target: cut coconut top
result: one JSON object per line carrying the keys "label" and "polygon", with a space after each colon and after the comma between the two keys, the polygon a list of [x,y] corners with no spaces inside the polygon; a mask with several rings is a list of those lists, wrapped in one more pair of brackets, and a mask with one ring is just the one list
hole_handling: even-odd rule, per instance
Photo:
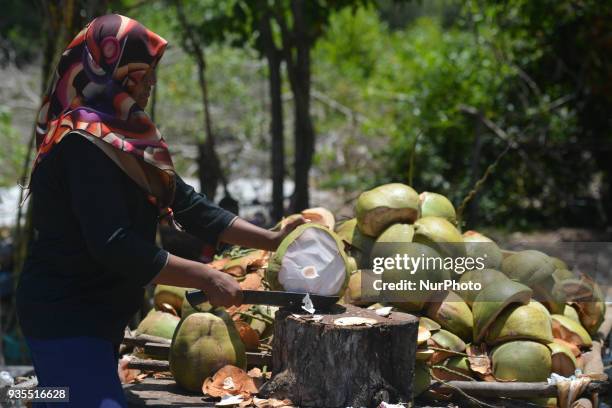
{"label": "cut coconut top", "polygon": [[347,276],[346,263],[338,247],[338,242],[325,230],[318,228],[306,228],[301,235],[294,240],[288,247],[282,258],[281,266],[278,275],[278,281],[286,291],[303,292],[327,296],[337,295],[343,288]]}

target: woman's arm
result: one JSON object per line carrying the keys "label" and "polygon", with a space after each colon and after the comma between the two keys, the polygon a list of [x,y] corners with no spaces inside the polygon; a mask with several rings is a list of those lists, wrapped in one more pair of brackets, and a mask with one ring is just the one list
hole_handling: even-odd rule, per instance
{"label": "woman's arm", "polygon": [[263,249],[272,251],[276,250],[283,238],[300,225],[307,221],[301,217],[290,221],[279,231],[271,231],[254,225],[241,218],[236,218],[235,221],[222,232],[219,237],[220,241],[249,248]]}
{"label": "woman's arm", "polygon": [[181,178],[177,176],[175,200],[172,206],[176,220],[189,233],[212,245],[222,242],[252,248],[271,250],[275,250],[285,236],[299,225],[306,221],[301,217],[288,223],[281,231],[271,231],[256,226],[230,212],[223,209],[209,200],[204,194],[198,193],[189,185],[184,182]]}
{"label": "woman's arm", "polygon": [[220,272],[204,264],[192,261],[170,254],[169,253],[166,266],[162,268],[159,274],[153,279],[152,283],[201,289],[208,295],[211,305],[228,307],[234,305],[240,305],[242,302],[242,292],[240,287],[236,280],[228,274]]}

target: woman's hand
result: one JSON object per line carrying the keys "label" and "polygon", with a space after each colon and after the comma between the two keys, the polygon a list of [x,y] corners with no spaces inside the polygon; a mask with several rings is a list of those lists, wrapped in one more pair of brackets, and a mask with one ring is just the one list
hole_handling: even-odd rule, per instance
{"label": "woman's hand", "polygon": [[194,288],[201,289],[208,297],[211,304],[215,306],[223,306],[228,307],[234,305],[241,305],[243,297],[242,291],[237,281],[229,275],[214,269],[207,265],[189,260],[170,254],[169,253],[167,264],[153,280],[152,283],[169,285],[188,288]]}
{"label": "woman's hand", "polygon": [[227,243],[237,245],[248,248],[254,248],[275,251],[283,239],[298,226],[303,224],[308,221],[301,216],[291,220],[279,231],[272,231],[258,227],[242,219],[237,217],[233,223],[224,231],[220,234],[220,240]]}
{"label": "woman's hand", "polygon": [[299,218],[292,219],[286,223],[284,227],[279,231],[275,232],[275,237],[273,238],[275,250],[279,246],[283,239],[299,226],[310,221],[306,220],[304,217],[300,216]]}
{"label": "woman's hand", "polygon": [[209,299],[209,302],[214,306],[220,306],[229,307],[233,305],[239,306],[243,300],[243,296],[242,291],[237,281],[231,276],[225,273],[215,270],[210,270],[207,275],[208,275],[201,289],[202,289]]}

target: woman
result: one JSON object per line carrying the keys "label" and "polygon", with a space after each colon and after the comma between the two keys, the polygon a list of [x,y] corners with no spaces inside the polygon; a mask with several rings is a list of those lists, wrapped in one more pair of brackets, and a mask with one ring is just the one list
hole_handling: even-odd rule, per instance
{"label": "woman", "polygon": [[168,42],[135,21],[120,15],[107,15],[95,19],[72,41],[60,59],[52,86],[44,101],[38,118],[37,139],[38,150],[30,185],[32,196],[34,236],[17,291],[18,314],[23,333],[29,346],[40,386],[69,387],[70,407],[126,407],[117,372],[117,350],[128,322],[141,305],[145,286],[150,283],[200,288],[207,293],[212,304],[222,306],[240,305],[242,296],[240,288],[233,278],[203,264],[183,259],[155,246],[154,241],[157,222],[164,217],[210,244],[222,242],[270,250],[275,250],[282,238],[305,220],[298,220],[278,232],[261,229],[216,206],[188,185],[175,173],[167,146],[156,127],[144,111],[155,81],[155,68]]}

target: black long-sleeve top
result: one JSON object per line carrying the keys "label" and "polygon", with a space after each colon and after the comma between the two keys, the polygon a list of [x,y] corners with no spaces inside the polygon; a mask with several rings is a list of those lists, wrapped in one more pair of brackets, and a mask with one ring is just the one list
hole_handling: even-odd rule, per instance
{"label": "black long-sleeve top", "polygon": [[[17,314],[24,335],[39,338],[86,336],[102,337],[117,343],[121,341],[128,321],[141,306],[145,288],[167,263],[168,252],[155,245],[155,239],[158,211],[147,199],[146,193],[98,147],[79,134],[68,134],[38,166],[31,182],[32,217],[34,235],[17,289]],[[190,233],[210,244],[215,244],[222,231],[230,225],[235,215],[220,208],[177,177],[176,195],[172,206],[176,220]]]}

